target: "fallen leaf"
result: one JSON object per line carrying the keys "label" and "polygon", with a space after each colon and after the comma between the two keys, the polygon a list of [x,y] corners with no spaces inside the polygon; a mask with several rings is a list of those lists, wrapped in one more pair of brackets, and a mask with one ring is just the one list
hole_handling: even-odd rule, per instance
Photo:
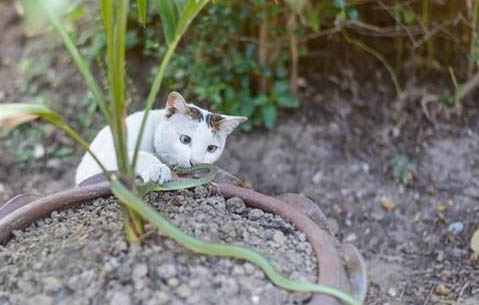
{"label": "fallen leaf", "polygon": [[389,212],[393,210],[394,206],[394,203],[392,199],[388,197],[383,197],[381,200],[381,204],[384,209]]}
{"label": "fallen leaf", "polygon": [[441,295],[448,295],[450,293],[450,289],[446,287],[447,286],[443,284],[439,284],[437,285],[435,290],[436,294]]}
{"label": "fallen leaf", "polygon": [[472,236],[471,241],[471,249],[477,254],[479,254],[479,227],[474,233]]}

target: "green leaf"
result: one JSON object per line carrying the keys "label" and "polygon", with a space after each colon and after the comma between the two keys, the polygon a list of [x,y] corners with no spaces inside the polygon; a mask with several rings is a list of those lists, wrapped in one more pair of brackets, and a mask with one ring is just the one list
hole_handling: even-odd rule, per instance
{"label": "green leaf", "polygon": [[409,25],[413,24],[415,20],[415,16],[413,12],[408,10],[403,10],[402,13],[402,18],[405,23]]}
{"label": "green leaf", "polygon": [[347,14],[350,20],[357,21],[359,19],[359,15],[358,11],[354,8],[351,8],[347,10]]}
{"label": "green leaf", "polygon": [[274,95],[281,95],[289,92],[289,83],[286,81],[276,81],[273,86],[273,91]]}
{"label": "green leaf", "polygon": [[144,27],[146,24],[147,4],[147,0],[137,0],[137,9],[138,17],[140,22]]}
{"label": "green leaf", "polygon": [[35,119],[39,118],[55,125],[64,131],[84,149],[88,151],[97,162],[101,169],[105,172],[107,172],[99,160],[89,149],[89,143],[82,139],[80,135],[76,132],[57,114],[44,105],[16,103],[12,104],[7,103],[5,104],[0,104],[0,131],[1,131],[13,128],[23,123],[35,120]]}
{"label": "green leaf", "polygon": [[263,106],[267,104],[268,102],[268,98],[265,94],[261,94],[257,96],[253,99],[253,105],[258,106]]}
{"label": "green leaf", "polygon": [[156,7],[160,15],[163,31],[168,44],[171,44],[175,37],[177,26],[179,16],[179,12],[176,3],[176,1],[172,0],[155,0]]}
{"label": "green leaf", "polygon": [[333,6],[337,8],[341,9],[345,7],[345,1],[343,0],[333,0]]}
{"label": "green leaf", "polygon": [[281,95],[277,97],[277,101],[279,106],[289,108],[299,107],[299,102],[297,98],[292,95],[288,93],[288,94]]}
{"label": "green leaf", "polygon": [[269,129],[273,129],[276,123],[277,113],[276,107],[272,104],[270,104],[263,108],[263,119],[265,126]]}
{"label": "green leaf", "polygon": [[29,122],[41,117],[55,118],[55,115],[50,109],[43,105],[31,104],[2,104],[0,107],[0,130],[9,130],[23,123]]}

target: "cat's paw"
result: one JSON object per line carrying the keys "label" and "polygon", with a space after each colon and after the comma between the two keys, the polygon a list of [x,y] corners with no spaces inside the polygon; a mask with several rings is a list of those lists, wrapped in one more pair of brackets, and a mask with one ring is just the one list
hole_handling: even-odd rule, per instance
{"label": "cat's paw", "polygon": [[162,184],[170,180],[171,178],[171,171],[168,166],[165,165],[160,163],[161,164],[154,164],[148,167],[141,171],[140,175],[144,182],[152,181],[158,183],[158,184]]}

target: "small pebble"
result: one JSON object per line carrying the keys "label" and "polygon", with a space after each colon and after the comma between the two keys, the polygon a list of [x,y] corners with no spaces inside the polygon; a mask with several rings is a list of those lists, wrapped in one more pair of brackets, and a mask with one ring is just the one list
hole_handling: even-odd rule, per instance
{"label": "small pebble", "polygon": [[225,209],[225,200],[223,197],[215,196],[206,199],[206,203],[216,209],[221,209],[221,210]]}
{"label": "small pebble", "polygon": [[314,184],[319,184],[321,181],[323,177],[323,173],[320,171],[318,171],[312,178],[313,185]]}
{"label": "small pebble", "polygon": [[47,291],[58,291],[62,287],[61,283],[59,279],[55,277],[44,277],[42,281],[44,285],[44,289]]}
{"label": "small pebble", "polygon": [[180,297],[184,298],[188,297],[191,293],[191,291],[189,287],[185,284],[181,284],[176,290],[176,292]]}
{"label": "small pebble", "polygon": [[233,267],[232,274],[237,275],[244,275],[245,271],[245,270],[242,266],[238,265],[236,265]]}
{"label": "small pebble", "polygon": [[207,188],[203,186],[197,186],[196,188],[195,186],[194,193],[196,198],[206,198],[208,196],[208,192],[209,193]]}
{"label": "small pebble", "polygon": [[132,275],[133,281],[137,281],[141,279],[147,275],[148,269],[148,268],[146,264],[138,264],[134,267]]}
{"label": "small pebble", "polygon": [[286,240],[286,238],[284,234],[283,233],[283,232],[276,230],[274,234],[273,235],[273,239],[276,243],[281,244],[283,244]]}
{"label": "small pebble", "polygon": [[171,287],[175,287],[179,285],[179,280],[175,277],[171,277],[173,278],[169,278],[167,281],[167,284]]}
{"label": "small pebble", "polygon": [[388,197],[384,197],[380,200],[381,202],[382,208],[388,212],[392,211],[393,210],[395,205],[392,199]]}
{"label": "small pebble", "polygon": [[176,276],[177,272],[176,267],[174,264],[166,264],[159,266],[157,269],[158,274],[163,278],[171,278],[175,276]]}
{"label": "small pebble", "polygon": [[41,294],[43,295],[36,295],[30,298],[28,302],[28,304],[43,305],[52,305],[54,304],[54,300],[52,297],[45,295]]}
{"label": "small pebble", "polygon": [[462,222],[456,221],[457,222],[452,222],[448,227],[448,231],[453,232],[451,233],[457,234],[464,230],[464,224]]}
{"label": "small pebble", "polygon": [[259,296],[255,295],[253,295],[252,297],[251,295],[251,300],[253,304],[259,304],[260,300]]}
{"label": "small pebble", "polygon": [[130,305],[131,303],[131,298],[129,294],[127,292],[123,291],[116,291],[113,296],[110,303],[112,305]]}
{"label": "small pebble", "polygon": [[354,233],[350,233],[352,234],[347,235],[345,239],[345,241],[350,242],[352,242],[356,240],[357,239],[357,235]]}
{"label": "small pebble", "polygon": [[248,216],[250,220],[257,220],[264,215],[264,212],[262,210],[258,209],[253,209],[249,212]]}
{"label": "small pebble", "polygon": [[245,210],[246,206],[244,202],[241,198],[236,197],[232,197],[226,201],[226,205],[227,209],[234,213],[239,214],[241,213]]}
{"label": "small pebble", "polygon": [[246,263],[243,265],[245,270],[246,274],[250,275],[254,273],[255,269],[255,266],[253,264],[249,263]]}
{"label": "small pebble", "polygon": [[396,290],[394,288],[390,288],[388,291],[388,293],[391,297],[395,297],[397,294]]}
{"label": "small pebble", "polygon": [[170,297],[168,293],[163,291],[158,291],[153,294],[153,297],[151,301],[153,301],[152,304],[157,305],[163,305],[167,304],[170,300]]}

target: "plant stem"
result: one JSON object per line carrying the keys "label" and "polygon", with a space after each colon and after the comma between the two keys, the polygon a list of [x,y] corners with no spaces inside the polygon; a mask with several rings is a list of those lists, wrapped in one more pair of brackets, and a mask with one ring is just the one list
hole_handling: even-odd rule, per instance
{"label": "plant stem", "polygon": [[[110,126],[114,142],[117,164],[120,177],[133,192],[137,191],[134,183],[135,175],[135,171],[130,165],[128,156],[127,137],[127,131],[125,121],[127,106],[125,98],[125,41],[129,0],[120,0],[116,1],[106,0],[102,0],[102,16],[104,21],[105,33],[107,44],[108,77],[110,86],[110,110],[112,114],[112,121]],[[123,213],[127,239],[130,243],[138,245],[141,243],[141,237],[144,233],[143,218],[134,211],[125,206]]]}
{"label": "plant stem", "polygon": [[479,0],[475,0],[472,6],[472,18],[471,22],[470,43],[470,52],[469,57],[470,55],[468,71],[468,76],[471,77],[474,71],[474,66],[479,66],[479,62],[476,57],[479,56],[478,47],[478,42],[479,44],[478,37],[477,28],[478,24],[479,4]]}
{"label": "plant stem", "polygon": [[395,86],[396,92],[398,97],[400,97],[402,93],[401,87],[393,68],[392,67],[389,63],[384,57],[384,56],[374,49],[368,46],[361,41],[358,40],[350,37],[346,32],[347,31],[342,30],[343,36],[347,42],[355,45],[359,47],[376,58],[383,64],[390,74],[392,80]]}
{"label": "plant stem", "polygon": [[298,50],[298,44],[296,36],[295,31],[297,24],[296,17],[295,13],[290,13],[287,24],[287,31],[289,39],[290,50],[291,58],[290,71],[291,69],[290,84],[290,90],[292,94],[296,95],[298,90],[298,57],[299,59]]}
{"label": "plant stem", "polygon": [[[422,15],[422,24],[427,34],[428,30],[430,23],[430,4],[429,0],[423,0]],[[432,63],[434,58],[434,40],[432,36],[427,40],[427,60],[429,67],[432,67]]]}
{"label": "plant stem", "polygon": [[144,130],[149,114],[157,95],[168,64],[175,50],[178,43],[185,32],[189,25],[201,10],[210,0],[199,0],[193,1],[189,0],[183,8],[183,10],[176,26],[174,39],[169,43],[167,51],[163,58],[158,72],[155,77],[154,81],[147,99],[143,117],[136,142],[131,168],[135,169],[138,156],[139,148],[141,143]]}
{"label": "plant stem", "polygon": [[155,99],[161,86],[161,83],[167,68],[169,62],[181,37],[182,36],[177,36],[168,47],[167,51],[163,58],[158,72],[155,78],[149,94],[147,100],[144,112],[144,116],[140,127],[139,134],[137,141],[136,140],[135,150],[132,162],[132,168],[135,168],[142,137],[148,116],[151,109],[153,105]]}
{"label": "plant stem", "polygon": [[58,33],[62,39],[65,46],[69,52],[82,75],[83,75],[89,88],[92,92],[107,122],[110,124],[111,120],[111,114],[107,106],[102,90],[100,89],[87,64],[80,54],[78,50],[73,42],[67,33],[65,29],[54,14],[49,10],[47,6],[44,6],[44,11],[45,9],[48,18],[53,27]]}

